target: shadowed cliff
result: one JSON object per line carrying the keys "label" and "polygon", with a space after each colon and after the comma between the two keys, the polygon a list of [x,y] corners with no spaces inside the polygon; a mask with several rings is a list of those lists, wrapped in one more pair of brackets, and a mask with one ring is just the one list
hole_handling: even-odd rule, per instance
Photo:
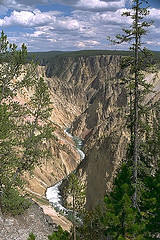
{"label": "shadowed cliff", "polygon": [[[53,164],[52,174],[54,175],[57,181],[61,179],[74,169],[78,164],[78,160],[75,159],[75,162],[71,167],[70,162],[70,155],[73,160],[73,153],[69,152],[65,154],[65,136],[63,136],[63,131],[65,127],[72,126],[71,130],[73,135],[77,136],[83,139],[86,156],[82,163],[77,167],[83,179],[87,180],[87,206],[89,209],[98,204],[105,194],[106,189],[110,189],[112,181],[120,164],[125,158],[126,146],[129,139],[129,135],[126,122],[126,116],[128,112],[127,97],[126,87],[123,81],[123,77],[128,73],[121,70],[120,63],[122,56],[110,55],[88,56],[61,56],[54,57],[52,62],[47,63],[44,68],[45,74],[45,78],[49,86],[53,101],[53,108],[52,121],[58,124],[58,135],[59,143],[63,142],[63,149],[57,145],[54,154],[58,152],[60,157],[63,150],[63,161],[58,159],[59,167],[55,160],[49,165],[50,173]],[[147,97],[150,99],[159,99],[159,81],[153,79],[159,79],[159,74],[146,74],[147,81],[154,82],[157,90],[157,94],[154,93]],[[61,163],[64,167],[60,175],[58,174]],[[50,181],[53,185],[54,180]],[[66,171],[66,166],[68,170]]]}
{"label": "shadowed cliff", "polygon": [[[65,98],[66,102],[74,104],[75,109],[79,109],[80,114],[76,116],[72,124],[72,134],[78,136],[83,139],[86,156],[82,163],[77,167],[83,179],[86,179],[87,183],[87,207],[90,209],[97,205],[101,199],[103,199],[106,189],[110,189],[112,181],[122,161],[125,160],[126,147],[129,139],[129,135],[126,122],[129,108],[128,104],[126,87],[122,78],[128,73],[126,71],[122,71],[120,66],[121,56],[101,55],[99,56],[61,56],[54,59],[53,64],[46,65],[46,74],[52,79],[54,79],[54,91]],[[159,85],[158,81],[159,77],[158,73],[152,74],[146,73],[147,80],[155,85],[158,92],[146,97],[150,99],[159,99]]]}

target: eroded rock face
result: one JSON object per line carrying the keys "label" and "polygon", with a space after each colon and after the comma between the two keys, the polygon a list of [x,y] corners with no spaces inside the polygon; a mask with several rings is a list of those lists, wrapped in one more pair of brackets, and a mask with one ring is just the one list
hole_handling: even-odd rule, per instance
{"label": "eroded rock face", "polygon": [[[129,135],[126,122],[126,116],[128,112],[127,97],[126,87],[122,80],[126,72],[122,71],[120,66],[121,56],[95,56],[73,57],[65,57],[59,56],[54,59],[53,63],[45,66],[43,70],[47,82],[49,86],[53,103],[53,109],[52,120],[57,125],[55,132],[59,142],[52,144],[53,152],[53,159],[47,163],[43,163],[41,168],[36,169],[36,176],[38,180],[35,179],[30,182],[29,188],[34,191],[35,186],[39,186],[38,192],[44,193],[44,189],[48,186],[53,184],[64,177],[78,166],[79,172],[81,173],[83,178],[87,179],[87,205],[89,209],[92,208],[102,199],[106,189],[110,189],[112,180],[123,159],[125,158],[126,146],[129,139]],[[84,143],[84,150],[86,154],[86,159],[79,165],[79,157],[71,140],[65,136],[63,130],[72,124],[72,134],[83,139]],[[146,78],[148,82],[153,82],[156,93],[152,93],[146,97],[146,102],[151,101],[158,101],[160,94],[159,73],[154,74],[146,74]],[[39,74],[41,74],[42,68],[39,68]]]}
{"label": "eroded rock face", "polygon": [[[88,57],[71,57],[59,58],[57,62],[52,66],[48,66],[47,71],[48,75],[58,78],[57,90],[60,94],[64,94],[68,102],[72,102],[80,109],[80,113],[72,123],[72,134],[78,136],[84,140],[84,149],[86,156],[83,162],[78,167],[79,171],[84,179],[84,175],[87,181],[87,207],[90,209],[95,207],[104,196],[106,189],[110,189],[112,181],[121,163],[121,161],[125,159],[126,153],[126,147],[129,140],[129,134],[126,123],[128,111],[129,110],[126,87],[122,79],[126,72],[121,70],[120,64],[121,58],[120,56],[93,56]],[[160,89],[159,78],[159,74],[146,74],[146,80],[151,83],[153,83],[155,92],[146,96],[146,101],[158,101]]]}
{"label": "eroded rock face", "polygon": [[90,209],[96,206],[103,197],[107,187],[109,190],[113,178],[121,162],[125,156],[126,147],[129,137],[128,131],[126,125],[126,116],[128,111],[127,98],[127,94],[125,86],[122,81],[122,78],[124,74],[121,70],[120,65],[120,57],[104,56],[105,57],[94,59],[100,62],[96,75],[90,85],[90,91],[94,90],[94,94],[89,101],[86,110],[72,123],[72,130],[74,134],[79,136],[84,139],[85,146],[83,147],[86,154],[85,163],[80,165],[79,170],[86,175],[87,187],[87,208]]}
{"label": "eroded rock face", "polygon": [[[87,180],[87,208],[90,209],[94,208],[104,196],[106,189],[110,189],[112,180],[121,162],[125,157],[126,146],[129,139],[129,134],[126,125],[126,119],[125,117],[128,111],[126,87],[122,81],[123,75],[127,73],[121,71],[120,64],[121,56],[92,56],[90,57],[65,57],[55,58],[53,64],[43,67],[39,67],[37,71],[40,76],[43,76],[48,83],[53,104],[53,111],[51,119],[55,124],[55,135],[57,140],[50,143],[51,149],[53,154],[52,158],[47,161],[42,162],[41,166],[37,167],[34,172],[34,176],[31,178],[27,176],[28,183],[26,186],[27,191],[33,194],[38,198],[45,197],[46,188],[53,185],[57,182],[62,179],[76,168],[81,175],[82,179]],[[46,218],[41,209],[38,205],[34,204],[28,209],[23,216],[11,217],[5,217],[0,214],[0,240],[10,239],[19,240],[26,240],[31,231],[36,235],[38,240],[45,240],[50,233],[54,230],[54,226],[50,220]],[[154,74],[146,74],[147,81],[154,84],[154,92],[149,94],[146,98],[146,103],[159,101],[160,97],[160,73]],[[72,125],[72,134],[83,139],[86,156],[84,160],[80,163],[80,158],[75,148],[73,141],[64,133],[64,129]],[[69,224],[65,222],[66,229]],[[51,217],[55,220],[55,215]]]}
{"label": "eroded rock face", "polygon": [[[105,95],[112,96],[114,89],[112,89],[112,85],[105,85],[108,81],[112,83],[113,79],[118,79],[120,74],[120,56],[91,56],[89,57],[67,57],[55,58],[55,61],[50,65],[38,68],[38,74],[43,75],[49,86],[53,105],[53,111],[51,119],[55,124],[55,134],[59,141],[51,143],[53,158],[41,164],[41,167],[37,167],[35,170],[34,177],[29,180],[27,188],[31,193],[39,194],[44,196],[46,187],[52,185],[67,175],[76,168],[80,160],[74,145],[68,137],[64,135],[64,129],[72,124],[74,119],[78,119],[74,123],[74,135],[80,136],[86,140],[91,135],[95,132],[99,124],[103,123],[103,120],[106,119],[106,109],[111,106],[109,96],[107,100]],[[119,90],[119,99],[118,101],[120,105],[126,105],[122,101],[126,101],[125,90],[124,93]],[[115,88],[119,88],[115,84]],[[103,107],[103,102],[105,103]]]}
{"label": "eroded rock face", "polygon": [[27,183],[25,187],[25,189],[32,195],[30,196],[34,195],[39,198],[44,197],[45,197],[45,195],[46,189],[50,186],[52,186],[59,181],[69,174],[69,173],[75,169],[80,161],[80,157],[73,142],[70,138],[65,135],[64,131],[65,127],[63,125],[61,128],[59,127],[56,128],[54,133],[57,139],[58,140],[52,141],[50,142],[50,146],[52,153],[52,157],[44,161],[38,166],[36,167],[32,176],[31,177],[27,174],[25,175],[25,179],[27,179]]}
{"label": "eroded rock face", "polygon": [[7,216],[5,216],[0,213],[0,239],[3,240],[8,240],[6,239],[13,240],[27,240],[28,237],[31,232],[36,236],[38,240],[46,240],[48,239],[48,235],[52,234],[52,232],[56,230],[57,226],[53,223],[52,219],[47,215],[44,215],[43,211],[37,204],[33,202],[29,209],[27,209],[23,215],[19,215],[15,217]]}
{"label": "eroded rock face", "polygon": [[[63,88],[64,88],[62,80],[57,80],[57,77],[47,78],[45,74],[45,67],[38,66],[37,71],[37,75],[44,76],[44,78],[49,85],[50,93],[52,104],[53,109],[51,119],[55,126],[54,134],[56,139],[49,143],[51,150],[53,156],[45,161],[41,162],[40,166],[36,167],[31,178],[27,173],[24,178],[27,179],[26,189],[32,196],[41,197],[45,197],[45,194],[47,187],[51,186],[61,180],[71,172],[75,169],[80,161],[80,157],[75,147],[74,143],[64,132],[65,129],[70,126],[72,122],[75,118],[77,116],[81,113],[79,106],[75,106],[72,101],[67,101],[67,95],[63,93]],[[23,96],[19,96],[20,99]]]}
{"label": "eroded rock face", "polygon": [[[129,108],[127,104],[127,95],[125,86],[122,82],[122,78],[124,73],[120,71],[118,64],[114,72],[107,77],[109,66],[101,74],[101,82],[103,78],[103,83],[88,106],[88,108],[73,122],[72,127],[73,133],[83,138],[85,143],[84,150],[86,154],[85,162],[84,162],[78,167],[80,172],[82,172],[82,179],[85,174],[87,183],[87,208],[92,209],[103,200],[106,190],[110,190],[113,178],[115,177],[117,171],[121,164],[122,160],[125,160],[127,144],[129,140],[129,129],[127,129],[127,116]],[[160,73],[145,73],[146,82],[153,84],[153,92],[147,95],[144,104],[152,104],[160,100]]]}

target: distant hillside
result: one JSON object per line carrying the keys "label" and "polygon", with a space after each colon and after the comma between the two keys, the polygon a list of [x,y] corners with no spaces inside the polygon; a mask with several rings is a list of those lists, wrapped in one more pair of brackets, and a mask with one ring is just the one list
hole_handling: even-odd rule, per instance
{"label": "distant hillside", "polygon": [[[33,58],[41,64],[39,65],[44,65],[47,63],[52,63],[55,59],[55,57],[73,57],[86,56],[90,56],[107,55],[111,55],[128,56],[133,54],[129,51],[113,50],[82,50],[80,51],[72,51],[68,52],[62,51],[58,51],[40,52],[32,52],[28,53],[28,58],[29,60]],[[160,51],[153,51],[153,60],[157,62],[157,61],[160,62]]]}
{"label": "distant hillside", "polygon": [[40,62],[40,64],[44,65],[43,64],[43,61],[47,62],[51,62],[54,57],[55,59],[55,56],[63,54],[65,52],[57,51],[50,51],[48,52],[29,52],[28,55],[28,60],[32,60],[33,59]]}

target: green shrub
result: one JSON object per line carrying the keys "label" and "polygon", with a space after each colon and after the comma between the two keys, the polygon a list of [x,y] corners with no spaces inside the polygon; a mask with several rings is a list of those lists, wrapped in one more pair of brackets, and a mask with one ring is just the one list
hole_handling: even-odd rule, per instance
{"label": "green shrub", "polygon": [[35,240],[36,238],[36,236],[32,233],[30,233],[28,239],[26,240]]}
{"label": "green shrub", "polygon": [[53,234],[48,236],[48,239],[51,240],[70,240],[70,236],[69,232],[65,231],[60,227],[62,226],[59,226],[58,229],[58,231],[53,233]]}
{"label": "green shrub", "polygon": [[22,214],[31,204],[31,202],[27,199],[20,195],[17,189],[11,188],[10,189],[6,189],[3,193],[1,201],[2,201],[2,213],[9,213],[14,216]]}

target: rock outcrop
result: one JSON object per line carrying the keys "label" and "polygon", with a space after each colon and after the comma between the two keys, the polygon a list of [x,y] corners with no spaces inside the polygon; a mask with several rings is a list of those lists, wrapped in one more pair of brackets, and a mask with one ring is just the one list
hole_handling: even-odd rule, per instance
{"label": "rock outcrop", "polygon": [[[58,140],[51,144],[53,156],[53,158],[42,164],[40,168],[36,168],[34,176],[28,183],[27,189],[32,193],[36,193],[44,196],[46,187],[52,185],[67,175],[77,167],[79,163],[79,157],[71,140],[67,138],[64,133],[64,129],[73,123],[73,134],[79,136],[83,139],[86,146],[85,152],[89,152],[88,151],[98,139],[90,136],[96,136],[93,132],[98,132],[105,137],[103,133],[103,129],[100,130],[100,125],[104,125],[104,129],[109,129],[112,131],[111,127],[112,123],[116,125],[119,120],[115,121],[111,120],[118,114],[123,115],[115,111],[116,107],[112,108],[113,102],[118,100],[119,107],[125,108],[126,102],[126,95],[124,87],[119,82],[121,75],[120,62],[121,56],[101,56],[77,57],[56,57],[51,66],[51,64],[38,68],[38,74],[44,76],[49,85],[53,106],[52,120],[55,124],[55,134]],[[111,116],[110,111],[114,112],[114,116]],[[108,124],[104,124],[107,118]]]}
{"label": "rock outcrop", "polygon": [[[53,105],[53,111],[51,119],[55,125],[55,132],[56,140],[50,143],[53,156],[47,161],[42,162],[40,167],[36,167],[32,178],[26,174],[27,183],[26,189],[37,202],[45,197],[46,188],[53,185],[62,179],[75,169],[79,172],[82,178],[87,181],[87,208],[91,209],[98,204],[105,194],[106,189],[110,189],[112,181],[122,161],[125,157],[126,146],[129,140],[129,136],[126,121],[126,116],[128,112],[127,96],[126,87],[122,80],[126,72],[122,71],[120,66],[121,56],[102,56],[67,57],[63,56],[55,57],[52,64],[38,67],[37,74],[44,77],[48,84]],[[54,229],[52,222],[44,216],[41,209],[35,204],[22,216],[12,217],[5,217],[0,214],[0,231],[2,240],[11,239],[21,240],[26,238],[31,231],[37,235],[37,240],[47,239],[47,235],[51,233]],[[156,102],[160,99],[160,73],[146,74],[147,81],[154,84],[154,92],[149,94],[146,98],[145,103]],[[83,149],[86,155],[85,159],[80,164],[80,158],[73,142],[64,132],[65,128],[71,126],[71,130],[74,135],[83,139],[84,145]],[[65,222],[65,229],[68,223]],[[54,215],[52,217],[56,222]],[[65,220],[61,219],[60,223]]]}
{"label": "rock outcrop", "polygon": [[50,235],[57,229],[57,225],[53,224],[52,220],[48,215],[44,215],[42,208],[39,207],[37,203],[32,203],[32,204],[29,209],[26,210],[23,215],[19,215],[15,217],[7,216],[5,216],[0,213],[0,239],[3,240],[8,240],[6,239],[13,240],[27,240],[28,237],[30,233],[32,233],[36,236],[38,240],[46,240],[48,239],[48,235]]}
{"label": "rock outcrop", "polygon": [[[129,139],[129,135],[126,122],[126,116],[128,113],[128,104],[126,87],[122,79],[126,73],[126,71],[122,71],[120,66],[121,56],[102,56],[66,57],[59,56],[59,57],[55,59],[54,63],[47,66],[46,71],[47,76],[54,80],[51,84],[55,86],[51,89],[60,96],[63,96],[64,100],[69,104],[73,103],[79,114],[75,115],[75,119],[72,124],[72,134],[78,136],[83,139],[86,156],[83,162],[78,167],[80,173],[81,171],[83,179],[85,175],[87,182],[87,206],[89,209],[94,207],[105,194],[106,189],[110,189],[112,181],[121,163],[125,158],[126,145],[127,145]],[[153,74],[146,73],[146,78],[148,82],[152,82],[155,87],[155,92],[146,97],[146,101],[158,101],[160,92],[159,75],[158,73]]]}
{"label": "rock outcrop", "polygon": [[[46,187],[51,185],[60,180],[71,172],[78,166],[79,171],[87,181],[87,204],[88,208],[94,207],[99,201],[105,193],[106,188],[110,189],[112,180],[121,162],[125,157],[126,145],[129,139],[128,130],[126,124],[126,116],[128,112],[127,96],[126,87],[122,79],[126,72],[121,70],[120,64],[121,56],[110,56],[102,55],[100,56],[78,56],[74,57],[68,56],[58,56],[54,58],[52,63],[50,63],[44,67],[39,67],[37,74],[44,75],[50,89],[53,105],[52,121],[54,122],[56,127],[55,131],[58,141],[52,144],[53,158],[47,162],[42,164],[41,168],[36,168],[34,178],[29,181],[28,189],[39,194],[44,196]],[[83,139],[86,156],[83,162],[79,166],[79,157],[72,142],[64,133],[64,129],[72,124],[71,130],[73,134]],[[152,93],[146,97],[146,101],[158,101],[160,93],[159,73],[151,74],[146,74],[146,79],[154,84],[156,93]]]}
{"label": "rock outcrop", "polygon": [[66,101],[74,103],[76,108],[80,109],[81,114],[79,114],[73,122],[72,127],[73,135],[76,135],[80,137],[84,140],[86,157],[83,164],[82,162],[79,168],[87,177],[87,202],[89,208],[97,204],[104,194],[106,189],[106,184],[107,180],[109,183],[124,156],[128,135],[125,120],[125,116],[128,108],[127,103],[127,94],[122,79],[123,73],[120,66],[121,56],[91,56],[89,57],[72,57],[58,58],[59,61],[51,66],[48,66],[46,71],[49,76],[57,80],[58,85],[54,86],[55,90],[61,95],[66,96]]}

